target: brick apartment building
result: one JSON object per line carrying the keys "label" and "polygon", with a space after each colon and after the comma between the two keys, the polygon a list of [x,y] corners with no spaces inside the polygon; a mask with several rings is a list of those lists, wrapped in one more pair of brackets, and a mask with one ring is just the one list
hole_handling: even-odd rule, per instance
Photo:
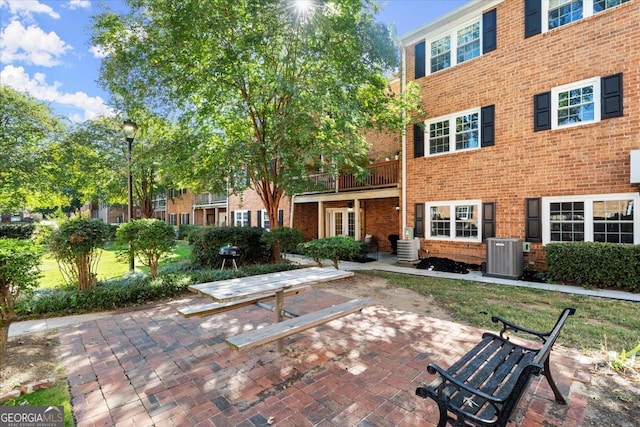
{"label": "brick apartment building", "polygon": [[398,39],[403,51],[404,82],[415,81],[420,85],[423,106],[428,115],[426,122],[408,127],[403,143],[406,148],[406,173],[403,226],[412,227],[420,241],[421,257],[427,254],[478,263],[485,259],[487,237],[524,239],[525,260],[538,267],[544,260],[544,246],[551,242],[586,241],[640,244],[640,197],[637,177],[640,148],[640,0],[477,0]]}

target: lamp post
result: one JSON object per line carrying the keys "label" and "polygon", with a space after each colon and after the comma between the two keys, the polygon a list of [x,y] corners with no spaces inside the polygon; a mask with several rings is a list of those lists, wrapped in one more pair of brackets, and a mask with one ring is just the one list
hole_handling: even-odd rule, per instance
{"label": "lamp post", "polygon": [[[133,213],[134,209],[133,204],[133,187],[132,164],[132,144],[136,135],[138,128],[135,122],[129,120],[125,120],[122,125],[122,130],[128,146],[127,156],[128,172],[128,222],[133,221]],[[130,252],[129,269],[132,273],[135,269],[135,263],[133,254]]]}

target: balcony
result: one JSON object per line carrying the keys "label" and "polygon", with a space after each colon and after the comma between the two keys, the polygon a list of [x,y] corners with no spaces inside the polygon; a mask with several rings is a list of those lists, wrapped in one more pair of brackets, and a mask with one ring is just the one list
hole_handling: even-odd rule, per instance
{"label": "balcony", "polygon": [[399,161],[393,160],[377,163],[366,168],[371,173],[367,176],[363,177],[357,177],[353,174],[341,174],[336,178],[330,173],[310,175],[307,180],[311,181],[307,191],[304,193],[329,192],[340,192],[381,188],[397,187],[399,181]]}
{"label": "balcony", "polygon": [[221,205],[226,204],[227,196],[223,194],[212,194],[208,192],[201,193],[195,196],[195,200],[194,207],[208,206],[215,205]]}

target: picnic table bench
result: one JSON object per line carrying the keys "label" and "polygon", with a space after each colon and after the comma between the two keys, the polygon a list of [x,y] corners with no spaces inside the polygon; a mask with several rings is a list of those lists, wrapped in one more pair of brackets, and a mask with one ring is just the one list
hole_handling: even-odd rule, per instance
{"label": "picnic table bench", "polygon": [[[416,388],[416,395],[425,398],[431,398],[437,403],[440,415],[438,427],[444,427],[449,422],[456,426],[505,426],[529,384],[533,376],[544,375],[553,391],[557,403],[567,404],[552,378],[549,363],[550,352],[568,316],[575,314],[575,308],[565,308],[550,332],[540,332],[522,327],[496,316],[492,316],[492,321],[503,325],[499,335],[488,332],[482,335],[482,341],[446,370],[434,363],[430,363],[427,368],[428,373],[440,376],[430,384]],[[513,343],[504,334],[509,331],[527,333],[542,341],[541,347],[535,348]]]}
{"label": "picnic table bench", "polygon": [[[283,350],[283,338],[360,310],[369,304],[369,300],[354,300],[300,316],[284,310],[284,297],[297,293],[307,288],[312,284],[349,277],[354,273],[335,269],[331,267],[313,267],[206,283],[188,286],[191,291],[210,297],[216,302],[181,308],[177,311],[185,317],[202,316],[219,313],[254,304],[274,310],[277,323],[227,339],[227,343],[230,347],[240,350],[251,348],[274,341],[278,342],[278,352]],[[273,308],[261,305],[264,301],[275,298],[275,304]],[[292,319],[284,320],[285,315]]]}

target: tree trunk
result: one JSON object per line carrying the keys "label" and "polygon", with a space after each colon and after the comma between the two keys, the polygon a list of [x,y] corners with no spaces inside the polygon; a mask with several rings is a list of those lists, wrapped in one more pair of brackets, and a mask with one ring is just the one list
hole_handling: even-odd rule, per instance
{"label": "tree trunk", "polygon": [[[10,326],[12,322],[11,320],[4,320],[3,318],[2,323],[0,330],[0,369],[6,365],[6,348],[8,340],[8,334]],[[7,379],[2,378],[3,381]]]}
{"label": "tree trunk", "polygon": [[10,285],[4,281],[0,285],[1,296],[0,307],[0,369],[4,367],[6,363],[6,347],[8,340],[8,334],[11,323],[16,319],[14,296],[10,293]]}

